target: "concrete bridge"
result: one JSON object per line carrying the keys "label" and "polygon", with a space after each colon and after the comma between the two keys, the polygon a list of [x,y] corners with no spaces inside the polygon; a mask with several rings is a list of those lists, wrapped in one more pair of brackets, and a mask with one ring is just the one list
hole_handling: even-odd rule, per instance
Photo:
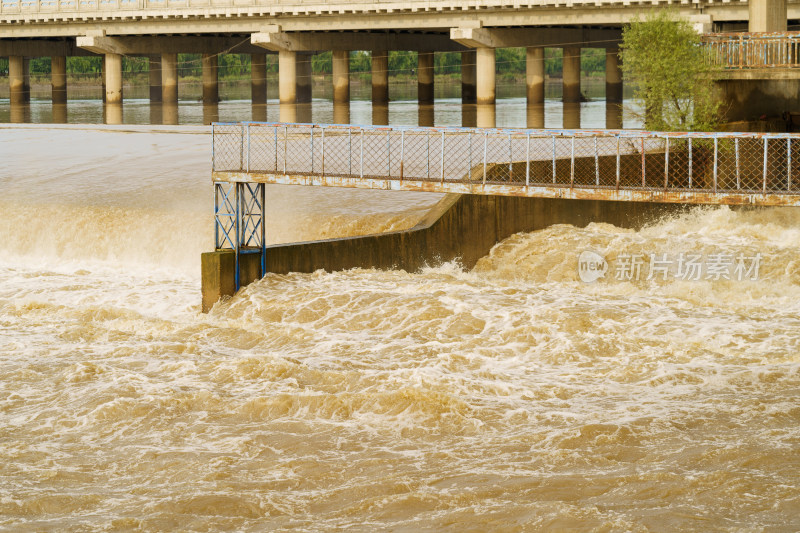
{"label": "concrete bridge", "polygon": [[580,101],[580,48],[585,47],[606,48],[606,100],[618,104],[623,94],[618,52],[622,26],[640,13],[670,5],[694,23],[700,32],[721,31],[781,32],[787,29],[787,19],[800,20],[800,0],[721,1],[717,0],[633,2],[626,0],[490,0],[331,1],[327,2],[242,0],[0,0],[0,57],[8,56],[11,104],[25,103],[29,98],[28,58],[43,56],[52,57],[52,101],[58,104],[66,102],[66,56],[99,54],[104,56],[105,102],[112,108],[122,104],[122,56],[144,56],[149,57],[151,100],[173,105],[178,99],[177,52],[202,54],[204,102],[219,100],[217,77],[218,54],[227,53],[252,54],[252,100],[257,106],[266,102],[266,53],[278,54],[280,102],[286,105],[281,121],[295,121],[292,105],[311,100],[311,54],[332,50],[334,102],[349,102],[349,51],[366,50],[372,53],[372,103],[380,107],[388,102],[388,50],[418,51],[418,99],[421,104],[433,103],[433,52],[462,52],[462,97],[465,103],[476,103],[489,109],[479,116],[479,126],[494,126],[495,81],[495,48],[527,47],[527,102],[539,105],[544,99],[544,47],[559,47],[564,49],[563,99],[567,104]]}
{"label": "concrete bridge", "polygon": [[[656,216],[693,204],[722,204],[738,206],[800,206],[800,134],[706,133],[666,133],[631,130],[537,130],[452,128],[366,127],[305,124],[214,124],[212,177],[215,197],[215,251],[203,255],[204,309],[265,273],[308,272],[358,267],[418,269],[429,261],[457,258],[469,268],[496,243],[516,232],[531,231],[560,223],[584,225],[590,222],[607,222],[623,227],[635,227]],[[438,192],[447,194],[433,212],[412,230],[372,236],[273,246],[266,246],[264,183]]]}

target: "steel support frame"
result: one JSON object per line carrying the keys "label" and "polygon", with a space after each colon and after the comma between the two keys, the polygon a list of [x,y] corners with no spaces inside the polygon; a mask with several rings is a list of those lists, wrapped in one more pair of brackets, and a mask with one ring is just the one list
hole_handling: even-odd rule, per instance
{"label": "steel support frame", "polygon": [[215,181],[214,186],[215,247],[216,251],[230,249],[234,251],[235,261],[235,287],[238,292],[241,286],[241,271],[240,256],[246,254],[261,254],[261,276],[265,276],[266,270],[265,190],[265,184],[248,182],[229,182]]}

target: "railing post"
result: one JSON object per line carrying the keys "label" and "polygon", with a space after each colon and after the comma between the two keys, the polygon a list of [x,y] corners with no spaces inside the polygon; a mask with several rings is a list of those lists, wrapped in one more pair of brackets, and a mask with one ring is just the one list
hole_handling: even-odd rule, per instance
{"label": "railing post", "polygon": [[787,138],[787,192],[792,190],[791,189],[792,173],[792,169],[791,138]]}
{"label": "railing post", "polygon": [[283,170],[284,176],[287,172],[287,155],[288,133],[288,127],[284,125],[284,135],[283,166]]}
{"label": "railing post", "polygon": [[468,180],[471,181],[472,177],[471,173],[472,165],[472,131],[468,131],[468,167],[466,175]]}
{"label": "railing post", "polygon": [[508,134],[509,150],[509,182],[513,181],[513,156],[512,137],[510,133]]}
{"label": "railing post", "polygon": [[352,177],[352,129],[348,127],[348,175]]}
{"label": "railing post", "polygon": [[426,179],[430,179],[430,144],[429,135],[430,131],[426,130]]}
{"label": "railing post", "polygon": [[646,162],[645,143],[645,139],[643,136],[641,139],[641,157],[642,179],[642,187],[646,187]]}
{"label": "railing post", "polygon": [[664,187],[666,191],[668,188],[669,163],[669,137],[665,137],[665,157],[664,180]]}
{"label": "railing post", "polygon": [[266,185],[262,183],[263,184],[259,184],[261,205],[261,243],[262,247],[261,268],[261,277],[263,278],[266,274],[266,233],[265,226],[266,222],[265,211],[265,193]]}
{"label": "railing post", "polygon": [[619,190],[621,178],[621,164],[620,166],[621,160],[620,152],[621,144],[621,138],[618,133],[617,137],[616,156],[616,190]]}
{"label": "railing post", "polygon": [[244,170],[245,164],[245,141],[246,135],[245,130],[246,126],[242,123],[240,130],[240,158],[239,171]]}
{"label": "railing post", "polygon": [[404,134],[405,130],[401,130],[401,144],[400,167],[400,179],[402,183],[402,181],[404,177]]}
{"label": "railing post", "polygon": [[763,192],[766,193],[767,185],[767,168],[768,146],[768,138],[764,137],[763,161]]}
{"label": "railing post", "polygon": [[527,135],[526,148],[526,180],[525,184],[527,188],[530,184],[530,131]]}
{"label": "railing post", "polygon": [[599,167],[598,141],[597,137],[595,136],[594,140],[595,156],[595,162],[596,186],[600,186]]}
{"label": "railing post", "polygon": [[575,156],[574,152],[575,144],[575,138],[573,133],[571,140],[571,154],[570,161],[571,165],[570,178],[570,188],[574,187],[574,176]]}
{"label": "railing post", "polygon": [[552,183],[555,184],[557,183],[556,174],[557,169],[556,162],[557,161],[556,154],[556,139],[555,134],[552,134]]}
{"label": "railing post", "polygon": [[715,193],[717,192],[718,174],[718,137],[714,136],[714,156],[713,179],[713,192]]}
{"label": "railing post", "polygon": [[741,190],[740,173],[740,162],[739,143],[739,139],[738,137],[734,139],[735,150],[736,182],[736,186],[737,190]]}
{"label": "railing post", "polygon": [[314,127],[313,124],[310,128],[310,144],[311,160],[311,164],[309,174],[313,174],[314,172]]}
{"label": "railing post", "polygon": [[387,130],[387,177],[391,179],[391,134],[392,130]]}
{"label": "railing post", "polygon": [[364,137],[364,132],[363,128],[360,128],[360,176],[363,180],[364,172],[364,141],[363,143]]}
{"label": "railing post", "polygon": [[241,200],[241,190],[242,184],[237,182],[234,186],[235,218],[235,237],[234,241],[235,261],[235,270],[234,275],[235,287],[235,291],[240,290],[240,263],[239,256],[241,236],[240,234],[241,228],[241,208],[240,204]]}
{"label": "railing post", "polygon": [[250,151],[251,143],[250,126],[249,122],[246,126],[247,146],[246,161],[247,171],[249,174],[250,170]]}
{"label": "railing post", "polygon": [[274,172],[278,172],[278,126],[274,126],[274,137],[275,155],[274,162],[275,160],[274,168]]}
{"label": "railing post", "polygon": [[323,125],[321,136],[321,153],[322,151],[321,158],[322,158],[321,165],[321,175],[324,179],[325,173],[325,128]]}
{"label": "railing post", "polygon": [[216,156],[215,147],[215,124],[213,123],[211,124],[212,142],[212,171],[217,170],[216,165],[215,154]]}
{"label": "railing post", "polygon": [[488,141],[488,132],[484,132],[484,145],[483,168],[483,185],[485,185],[487,177],[487,163]]}
{"label": "railing post", "polygon": [[688,145],[688,188],[692,188],[693,169],[692,148],[692,138],[689,136]]}
{"label": "railing post", "polygon": [[445,169],[444,163],[445,143],[445,133],[443,130],[441,133],[441,156],[440,160],[441,168],[441,183],[444,183]]}

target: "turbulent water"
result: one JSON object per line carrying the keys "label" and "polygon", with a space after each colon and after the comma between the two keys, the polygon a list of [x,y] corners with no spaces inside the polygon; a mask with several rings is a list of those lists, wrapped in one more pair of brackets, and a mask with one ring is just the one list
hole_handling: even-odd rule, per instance
{"label": "turbulent water", "polygon": [[[211,247],[208,140],[205,128],[58,128],[33,126],[0,130],[0,529],[15,531],[305,530],[491,531],[797,531],[800,522],[800,213],[790,210],[732,211],[726,208],[690,210],[635,232],[597,223],[585,228],[561,226],[508,238],[469,272],[452,262],[415,273],[369,270],[268,276],[204,315],[199,313],[199,254]],[[410,227],[438,197],[429,195],[272,186],[268,190],[269,240],[276,242]],[[700,256],[706,269],[730,256],[730,275],[682,279],[674,269],[680,256]],[[607,260],[606,276],[588,284],[579,279],[578,255],[588,249]],[[654,258],[670,259],[673,270],[646,279]],[[625,279],[625,259],[643,257],[642,275]],[[753,263],[759,257],[758,271],[735,272],[737,257]]]}

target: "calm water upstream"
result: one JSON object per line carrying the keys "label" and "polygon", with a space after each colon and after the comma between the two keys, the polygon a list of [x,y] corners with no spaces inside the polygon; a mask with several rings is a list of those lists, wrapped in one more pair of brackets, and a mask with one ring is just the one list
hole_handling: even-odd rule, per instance
{"label": "calm water upstream", "polygon": [[[333,531],[798,531],[800,521],[800,212],[776,209],[747,212],[698,208],[635,232],[597,223],[585,228],[561,226],[508,238],[469,272],[452,262],[416,272],[364,270],[268,276],[205,315],[199,313],[199,254],[212,246],[209,127],[200,126],[5,125],[0,133],[0,531]],[[277,242],[409,228],[438,195],[270,186],[268,194],[268,240]],[[646,277],[650,254],[676,256],[700,255],[708,269],[716,256],[761,258],[757,275],[694,279]],[[577,259],[585,249],[606,257],[610,266],[606,277],[590,284],[579,281]],[[498,126],[524,126],[524,102],[512,99],[498,104]],[[461,124],[461,107],[446,100],[436,107],[436,125]],[[416,124],[416,104],[393,102],[391,122]],[[603,127],[603,103],[589,102],[581,108],[585,127]],[[645,260],[641,278],[617,279],[623,260],[641,256]],[[247,102],[222,102],[220,119],[246,118]],[[369,123],[369,104],[353,102],[351,121]],[[315,103],[314,120],[328,121],[330,103]],[[125,105],[126,123],[139,121],[136,102]],[[43,122],[49,104],[33,102],[32,111]],[[556,127],[561,108],[553,102],[545,109]],[[199,116],[193,104],[181,107],[181,117]],[[9,114],[1,101],[0,122]]]}

